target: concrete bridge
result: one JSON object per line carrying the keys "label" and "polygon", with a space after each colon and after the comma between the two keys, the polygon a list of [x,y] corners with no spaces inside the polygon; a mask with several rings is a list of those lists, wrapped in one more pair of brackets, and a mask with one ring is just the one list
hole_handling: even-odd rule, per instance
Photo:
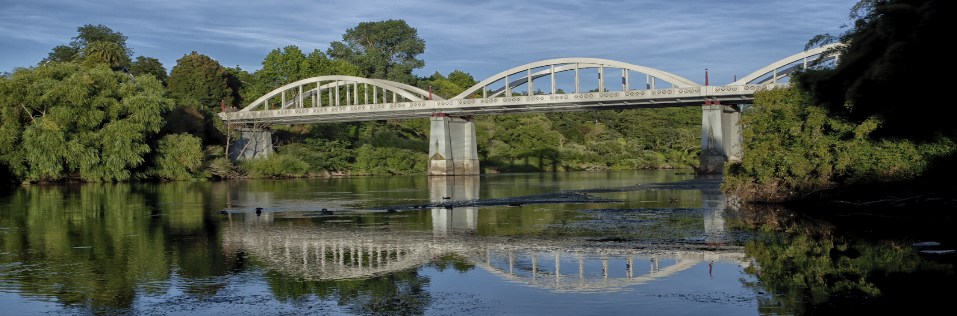
{"label": "concrete bridge", "polygon": [[725,162],[740,160],[742,155],[739,121],[741,105],[752,103],[756,91],[788,85],[789,76],[795,71],[805,69],[819,56],[826,62],[837,61],[834,44],[797,53],[766,66],[728,85],[710,86],[707,77],[703,86],[685,78],[658,69],[611,60],[591,58],[563,58],[538,61],[505,70],[482,81],[458,95],[446,100],[420,88],[392,81],[335,75],[304,79],[280,87],[254,101],[239,111],[219,113],[226,124],[243,126],[241,139],[230,147],[234,158],[250,158],[267,155],[272,151],[269,125],[344,122],[431,117],[429,175],[479,175],[479,163],[473,115],[537,112],[560,112],[663,107],[696,106],[702,109],[701,173],[720,173]]}

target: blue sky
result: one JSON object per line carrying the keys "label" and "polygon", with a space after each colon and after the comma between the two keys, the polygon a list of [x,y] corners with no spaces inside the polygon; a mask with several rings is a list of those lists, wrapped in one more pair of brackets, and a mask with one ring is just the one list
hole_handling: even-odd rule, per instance
{"label": "blue sky", "polygon": [[731,0],[727,1],[681,0],[660,1],[644,0],[607,1],[568,0],[416,1],[394,0],[288,0],[284,1],[238,0],[227,1],[211,0],[0,0],[0,72],[37,64],[56,45],[67,44],[76,33],[76,28],[85,24],[102,24],[126,35],[134,54],[158,58],[169,71],[179,58],[193,51],[208,55],[227,67],[238,66],[250,71],[256,71],[269,50],[289,45],[299,46],[303,51],[326,50],[331,41],[340,40],[345,30],[361,22],[403,18],[426,41],[425,66],[414,73],[425,76],[437,71],[446,74],[456,69],[466,71],[479,80],[509,68],[544,59],[564,57],[606,58],[665,70],[703,83],[703,70],[709,67],[712,84],[724,84],[777,60],[802,50],[808,39],[821,32],[839,33],[848,20],[848,11],[857,0]]}

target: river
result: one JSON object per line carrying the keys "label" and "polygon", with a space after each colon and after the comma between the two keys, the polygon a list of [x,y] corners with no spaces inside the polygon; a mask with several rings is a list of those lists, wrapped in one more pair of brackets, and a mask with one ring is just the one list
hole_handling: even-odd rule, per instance
{"label": "river", "polygon": [[469,177],[397,176],[145,184],[96,184],[17,187],[0,198],[0,303],[4,315],[69,314],[195,315],[360,314],[417,315],[610,315],[795,315],[904,309],[911,312],[941,307],[952,291],[933,289],[955,285],[952,222],[868,218],[827,222],[777,207],[729,207],[718,189],[721,177],[702,177],[686,170],[497,174]]}

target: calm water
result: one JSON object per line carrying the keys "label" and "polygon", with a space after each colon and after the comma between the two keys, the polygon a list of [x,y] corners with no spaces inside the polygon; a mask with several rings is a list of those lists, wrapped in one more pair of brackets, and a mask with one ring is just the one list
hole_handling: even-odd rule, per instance
{"label": "calm water", "polygon": [[913,222],[899,230],[900,220],[868,222],[867,229],[846,229],[859,225],[811,220],[782,209],[728,209],[713,179],[695,179],[694,174],[677,171],[638,171],[484,175],[480,177],[430,178],[426,176],[147,184],[124,184],[22,187],[0,198],[0,314],[271,315],[275,314],[580,315],[632,314],[699,315],[811,314],[836,311],[875,310],[923,301],[908,310],[934,307],[952,293],[931,288],[955,285],[948,224]]}

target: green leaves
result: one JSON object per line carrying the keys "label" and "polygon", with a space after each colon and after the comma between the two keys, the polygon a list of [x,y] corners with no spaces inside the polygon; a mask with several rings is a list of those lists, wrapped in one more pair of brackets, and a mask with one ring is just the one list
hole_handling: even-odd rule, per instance
{"label": "green leaves", "polygon": [[415,78],[411,71],[424,67],[424,61],[415,58],[425,51],[425,41],[418,37],[416,29],[411,27],[403,20],[387,20],[376,22],[363,22],[353,28],[347,30],[343,37],[343,41],[332,42],[327,52],[332,58],[344,60],[358,66],[363,73],[365,77],[391,80],[411,84],[415,84]]}
{"label": "green leaves", "polygon": [[173,67],[168,82],[169,91],[179,104],[209,109],[214,112],[219,112],[222,101],[229,105],[237,105],[239,93],[236,86],[231,83],[229,73],[215,60],[205,55],[200,54],[195,51],[177,60],[177,65]]}
{"label": "green leaves", "polygon": [[194,174],[199,172],[203,162],[204,154],[202,150],[200,139],[188,134],[171,134],[163,137],[158,143],[156,157],[149,174],[158,178],[169,180],[184,180],[192,178]]}
{"label": "green leaves", "polygon": [[102,64],[88,68],[71,63],[52,63],[35,69],[20,69],[9,79],[0,79],[0,126],[7,134],[0,138],[0,161],[8,164],[19,179],[28,182],[42,182],[76,178],[86,181],[122,181],[131,179],[133,171],[145,162],[145,155],[151,151],[147,141],[163,126],[162,113],[172,108],[172,101],[164,97],[163,85],[150,75],[131,80],[127,74],[114,72]]}
{"label": "green leaves", "polygon": [[729,165],[725,173],[724,189],[755,200],[773,202],[788,200],[804,193],[822,189],[859,183],[895,181],[912,179],[923,174],[933,159],[954,153],[957,149],[953,142],[945,138],[935,142],[922,144],[906,140],[873,140],[872,135],[884,121],[873,116],[858,124],[830,116],[826,109],[812,105],[810,96],[798,88],[790,88],[758,92],[755,96],[754,107],[743,115],[742,120],[745,156],[739,164]]}

